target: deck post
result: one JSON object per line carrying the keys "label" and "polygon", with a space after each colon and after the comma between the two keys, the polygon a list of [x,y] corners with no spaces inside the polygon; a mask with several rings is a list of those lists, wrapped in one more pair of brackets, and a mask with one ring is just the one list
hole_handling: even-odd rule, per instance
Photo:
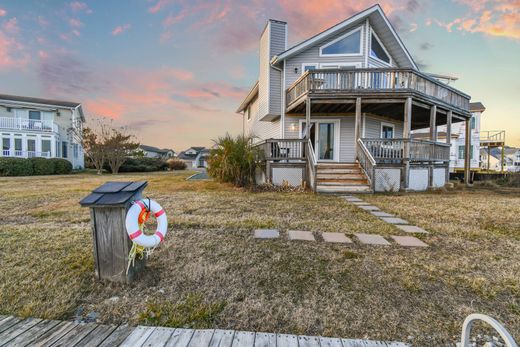
{"label": "deck post", "polygon": [[361,134],[361,114],[362,106],[361,102],[363,102],[359,96],[357,99],[356,97],[355,113],[355,117],[354,136],[355,140],[354,145],[356,158],[357,160],[357,153],[358,139],[360,138]]}
{"label": "deck post", "polygon": [[471,155],[472,151],[471,142],[471,128],[470,119],[466,119],[465,124],[465,148],[464,175],[464,181],[467,187],[468,186],[470,185],[470,178],[471,166],[470,168],[471,162]]}
{"label": "deck post", "polygon": [[446,137],[446,144],[450,145],[449,155],[448,160],[448,166],[446,172],[446,182],[449,182],[450,178],[450,171],[451,151],[451,144],[452,124],[452,112],[450,109],[447,114],[447,118]]}
{"label": "deck post", "polygon": [[411,128],[412,106],[412,97],[407,97],[404,106],[404,115],[403,134],[403,138],[405,139],[403,152],[404,168],[404,177],[403,181],[405,190],[409,188],[409,182],[410,160],[410,142],[409,142],[411,134]]}
{"label": "deck post", "polygon": [[310,97],[307,97],[306,100],[306,128],[305,139],[308,140],[309,140],[310,136],[311,116],[311,101]]}
{"label": "deck post", "polygon": [[[437,107],[435,104],[431,106],[430,113],[430,141],[437,142],[437,130],[436,119]],[[434,168],[434,164],[432,160],[431,159],[428,166],[429,180],[428,186],[432,189],[434,185],[433,178]],[[433,144],[431,154],[433,155],[434,150]]]}
{"label": "deck post", "polygon": [[504,160],[505,154],[504,150],[505,142],[504,142],[501,148],[501,173],[504,173]]}

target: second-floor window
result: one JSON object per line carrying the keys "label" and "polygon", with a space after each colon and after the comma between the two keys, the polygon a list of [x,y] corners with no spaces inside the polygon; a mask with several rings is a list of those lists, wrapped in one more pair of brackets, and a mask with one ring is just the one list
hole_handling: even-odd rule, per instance
{"label": "second-floor window", "polygon": [[384,62],[390,64],[390,58],[383,46],[377,37],[373,32],[371,36],[371,41],[370,54],[371,56]]}
{"label": "second-floor window", "polygon": [[32,120],[41,120],[41,112],[39,111],[34,111],[30,110],[29,113],[29,119]]}
{"label": "second-floor window", "polygon": [[320,48],[320,56],[336,56],[357,55],[361,54],[361,29],[359,28],[344,35],[321,47]]}

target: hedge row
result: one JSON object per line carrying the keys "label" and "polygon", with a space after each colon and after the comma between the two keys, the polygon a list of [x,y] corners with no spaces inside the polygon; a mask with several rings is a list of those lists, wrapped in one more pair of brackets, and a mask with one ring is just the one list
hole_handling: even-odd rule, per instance
{"label": "hedge row", "polygon": [[0,176],[20,176],[43,175],[68,174],[72,173],[72,164],[67,160],[59,158],[52,158],[48,159],[44,158],[20,158],[4,157],[0,159]]}
{"label": "hedge row", "polygon": [[[121,167],[120,166],[119,172],[144,172],[163,171],[168,168],[168,164],[163,160],[159,158],[141,157],[143,158],[127,158]],[[106,162],[103,168],[109,172],[112,172],[109,166]]]}

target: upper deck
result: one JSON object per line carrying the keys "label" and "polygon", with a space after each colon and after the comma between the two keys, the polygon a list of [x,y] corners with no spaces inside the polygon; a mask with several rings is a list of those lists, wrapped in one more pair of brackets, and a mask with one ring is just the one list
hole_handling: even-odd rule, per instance
{"label": "upper deck", "polygon": [[286,102],[287,112],[293,111],[301,105],[307,96],[316,97],[339,98],[360,97],[381,98],[404,97],[413,96],[426,102],[430,102],[464,116],[470,116],[469,106],[470,96],[432,77],[412,69],[386,68],[368,68],[363,69],[324,69],[307,71],[286,90]]}

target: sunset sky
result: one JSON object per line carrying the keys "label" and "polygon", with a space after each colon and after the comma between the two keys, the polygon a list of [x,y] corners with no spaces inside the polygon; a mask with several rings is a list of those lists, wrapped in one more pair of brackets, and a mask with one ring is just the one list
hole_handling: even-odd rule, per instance
{"label": "sunset sky", "polygon": [[[261,30],[268,18],[286,20],[289,27],[289,46],[376,3],[372,1],[280,0],[259,1],[219,0],[132,0],[118,1],[0,0],[0,93],[63,99],[83,103],[87,116],[98,115],[115,118],[121,124],[128,125],[144,144],[181,150],[193,145],[209,146],[212,139],[227,132],[238,134],[241,129],[241,117],[233,112],[258,75],[258,41]],[[422,71],[454,75],[461,79],[453,85],[471,95],[473,101],[481,101],[487,109],[483,116],[483,130],[505,129],[508,145],[520,145],[520,0],[438,0],[432,1],[410,0],[380,1],[380,3]]]}

